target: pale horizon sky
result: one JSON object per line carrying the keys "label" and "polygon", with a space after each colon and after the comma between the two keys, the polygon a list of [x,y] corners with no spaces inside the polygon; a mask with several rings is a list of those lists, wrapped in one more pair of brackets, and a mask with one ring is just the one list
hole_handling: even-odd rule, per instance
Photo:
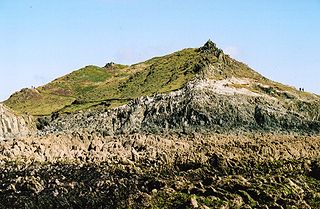
{"label": "pale horizon sky", "polygon": [[261,74],[273,80],[312,92],[320,94],[320,60],[319,56],[320,44],[320,1],[316,0],[299,1],[295,0],[270,0],[266,1],[246,0],[228,0],[224,1],[212,0],[161,0],[156,1],[140,0],[70,0],[66,1],[60,0],[0,0],[0,101],[7,99],[12,93],[26,87],[43,85],[58,77],[62,76],[72,71],[91,64],[101,66],[110,61],[125,64],[133,64],[153,57],[167,54],[184,48],[199,47],[210,39],[231,56],[247,64]]}

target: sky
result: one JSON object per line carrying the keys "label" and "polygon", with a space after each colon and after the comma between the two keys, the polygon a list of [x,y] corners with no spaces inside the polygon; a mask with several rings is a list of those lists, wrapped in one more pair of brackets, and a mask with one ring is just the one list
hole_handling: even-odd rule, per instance
{"label": "sky", "polygon": [[124,64],[133,64],[153,57],[167,54],[185,48],[201,47],[209,38],[213,41],[228,54],[245,63],[266,77],[298,88],[303,87],[307,91],[320,94],[320,0],[314,0],[227,0],[223,1],[213,0],[69,0],[0,0],[0,101],[7,99],[12,93],[26,87],[43,85],[54,79],[87,65],[95,65],[102,66],[111,61]]}

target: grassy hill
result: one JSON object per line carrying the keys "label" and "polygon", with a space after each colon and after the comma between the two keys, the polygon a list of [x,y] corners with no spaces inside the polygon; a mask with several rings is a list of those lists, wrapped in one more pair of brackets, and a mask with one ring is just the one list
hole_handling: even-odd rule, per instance
{"label": "grassy hill", "polygon": [[[55,80],[43,86],[33,89],[24,89],[14,94],[4,103],[18,113],[27,113],[33,115],[48,115],[54,112],[60,112],[69,113],[99,105],[103,105],[111,108],[125,104],[138,97],[173,91],[181,88],[189,81],[196,77],[219,80],[234,77],[253,79],[256,83],[267,84],[272,87],[271,91],[295,91],[293,88],[268,80],[244,64],[235,60],[224,54],[222,50],[216,47],[214,43],[209,40],[205,45],[199,48],[191,48],[182,50],[165,56],[153,58],[144,62],[129,66],[111,63],[107,64],[105,67],[87,66]],[[234,86],[240,88],[248,88],[252,91],[270,91],[257,86]]]}
{"label": "grassy hill", "polygon": [[72,112],[100,104],[104,104],[111,107],[122,105],[135,98],[145,95],[151,95],[155,93],[172,91],[180,88],[191,79],[195,77],[195,72],[196,68],[195,63],[199,63],[201,59],[201,54],[195,49],[184,49],[184,50],[162,57],[154,58],[145,62],[128,66],[116,64],[110,64],[103,67],[91,66],[87,66],[55,80],[43,86],[33,89],[23,89],[19,92],[13,94],[5,103],[8,106],[19,113],[27,113],[33,115],[48,115],[55,111]]}

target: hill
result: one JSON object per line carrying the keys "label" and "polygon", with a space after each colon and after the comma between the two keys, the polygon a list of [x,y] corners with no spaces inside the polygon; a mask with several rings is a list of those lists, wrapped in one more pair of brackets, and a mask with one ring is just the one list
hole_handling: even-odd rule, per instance
{"label": "hill", "polygon": [[4,103],[16,112],[39,116],[44,115],[49,115],[54,112],[70,113],[85,109],[99,105],[104,105],[112,108],[126,104],[134,99],[144,96],[150,96],[154,94],[174,91],[182,88],[190,81],[196,78],[204,78],[212,80],[222,80],[230,78],[241,78],[250,79],[250,82],[230,83],[231,87],[238,88],[244,88],[254,92],[264,92],[274,97],[289,97],[305,98],[308,100],[317,98],[309,93],[300,92],[293,88],[277,83],[271,81],[265,78],[251,69],[246,65],[231,58],[223,53],[210,39],[203,47],[186,49],[161,57],[156,57],[146,61],[129,66],[111,63],[103,67],[91,66],[87,66],[81,69],[59,78],[43,86],[33,89],[26,88],[14,94]]}

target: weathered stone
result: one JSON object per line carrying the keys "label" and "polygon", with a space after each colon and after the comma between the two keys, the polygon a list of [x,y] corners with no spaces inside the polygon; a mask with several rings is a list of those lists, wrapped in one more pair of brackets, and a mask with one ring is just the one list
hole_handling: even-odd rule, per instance
{"label": "weathered stone", "polygon": [[[311,113],[304,113],[288,111],[286,105],[276,100],[271,100],[263,95],[256,95],[252,93],[237,91],[233,89],[218,89],[223,87],[217,87],[217,84],[212,81],[204,79],[199,79],[188,83],[185,87],[177,91],[164,94],[159,94],[149,97],[142,97],[134,100],[127,105],[105,111],[106,110],[95,110],[66,115],[60,115],[58,119],[52,121],[49,126],[45,127],[42,133],[60,132],[73,132],[85,130],[90,133],[96,133],[105,136],[111,136],[120,134],[147,133],[159,134],[164,133],[176,133],[191,134],[196,132],[201,133],[222,133],[257,132],[286,133],[290,132],[295,133],[306,133],[315,134],[320,133],[320,122],[314,118]],[[236,91],[230,95],[228,91]],[[307,111],[314,111],[310,109]]]}
{"label": "weathered stone", "polygon": [[28,117],[23,118],[25,117],[18,116],[15,114],[8,108],[3,104],[0,103],[0,139],[9,137],[26,136],[29,132],[28,125],[31,121],[32,120]]}
{"label": "weathered stone", "polygon": [[191,197],[190,202],[191,207],[194,208],[198,208],[199,206],[197,201],[195,197],[193,197],[195,196]]}

